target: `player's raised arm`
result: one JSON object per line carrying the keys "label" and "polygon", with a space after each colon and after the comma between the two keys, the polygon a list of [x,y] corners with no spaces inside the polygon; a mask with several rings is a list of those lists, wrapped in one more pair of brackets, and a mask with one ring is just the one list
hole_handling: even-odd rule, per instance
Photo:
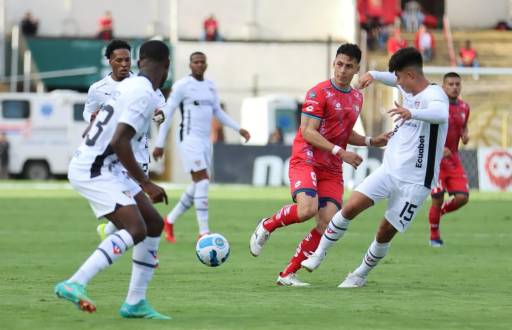
{"label": "player's raised arm", "polygon": [[393,87],[397,87],[397,79],[394,73],[377,71],[369,71],[361,76],[359,80],[358,86],[359,90],[365,88],[372,84],[375,80],[380,82],[388,86]]}
{"label": "player's raised arm", "polygon": [[374,137],[367,136],[363,136],[357,133],[356,131],[352,130],[349,138],[348,143],[355,146],[381,147],[386,146],[389,139],[391,135],[391,132],[386,132],[381,134]]}

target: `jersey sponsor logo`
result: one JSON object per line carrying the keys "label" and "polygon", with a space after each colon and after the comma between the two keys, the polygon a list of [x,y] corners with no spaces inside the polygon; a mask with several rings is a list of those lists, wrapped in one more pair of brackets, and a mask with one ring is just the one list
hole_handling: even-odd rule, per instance
{"label": "jersey sponsor logo", "polygon": [[426,136],[422,135],[420,137],[419,135],[418,153],[418,157],[415,166],[417,168],[422,168],[422,164],[424,155],[424,151],[425,145],[424,146],[425,141],[425,137]]}
{"label": "jersey sponsor logo", "polygon": [[113,240],[112,243],[112,250],[114,254],[118,255],[122,253],[122,251],[119,245],[117,245]]}

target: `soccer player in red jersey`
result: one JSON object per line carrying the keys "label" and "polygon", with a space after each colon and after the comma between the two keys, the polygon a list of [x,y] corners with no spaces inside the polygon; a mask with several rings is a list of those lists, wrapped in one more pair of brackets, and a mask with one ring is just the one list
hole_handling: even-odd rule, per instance
{"label": "soccer player in red jersey", "polygon": [[250,251],[253,256],[258,256],[271,233],[278,228],[305,221],[313,217],[316,219],[316,227],[300,242],[295,254],[277,279],[277,284],[289,286],[305,286],[310,285],[296,278],[296,273],[301,267],[301,261],[317,248],[322,234],[333,215],[341,208],[343,189],[342,162],[346,162],[356,168],[363,160],[356,153],[345,150],[348,143],[359,146],[367,145],[382,146],[387,143],[388,135],[382,134],[374,138],[361,136],[352,130],[362,108],[363,98],[361,93],[350,86],[353,76],[358,72],[361,52],[356,44],[344,44],[338,48],[333,65],[334,77],[318,84],[308,91],[302,109],[301,124],[293,143],[289,169],[291,195],[295,203],[283,207],[271,217],[262,219],[251,237],[250,244]]}
{"label": "soccer player in red jersey", "polygon": [[[461,78],[456,72],[449,72],[443,76],[443,88],[448,97],[450,102],[449,111],[449,126],[442,159],[441,163],[439,181],[437,185],[432,191],[432,204],[429,212],[430,234],[430,245],[433,247],[440,247],[444,244],[441,238],[439,229],[440,219],[445,213],[452,212],[460,208],[468,202],[469,192],[468,180],[461,162],[458,151],[459,139],[463,144],[467,144],[469,140],[469,134],[467,125],[470,112],[470,106],[459,98],[461,91]],[[444,203],[444,193],[446,192],[454,197],[448,201]]]}

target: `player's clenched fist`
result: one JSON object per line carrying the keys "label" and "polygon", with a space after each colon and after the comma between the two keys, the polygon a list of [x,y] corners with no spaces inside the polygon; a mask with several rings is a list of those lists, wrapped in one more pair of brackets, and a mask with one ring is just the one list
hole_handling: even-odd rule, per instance
{"label": "player's clenched fist", "polygon": [[161,187],[148,180],[148,181],[145,182],[141,184],[141,187],[144,192],[149,196],[153,203],[158,203],[163,202],[166,204],[168,203],[168,199],[165,190]]}
{"label": "player's clenched fist", "polygon": [[341,149],[337,152],[337,156],[344,162],[350,164],[355,170],[361,164],[363,160],[361,156],[354,152],[353,152],[348,151]]}
{"label": "player's clenched fist", "polygon": [[374,80],[373,76],[371,74],[367,73],[364,73],[359,79],[359,81],[357,87],[359,89],[363,89],[371,85]]}

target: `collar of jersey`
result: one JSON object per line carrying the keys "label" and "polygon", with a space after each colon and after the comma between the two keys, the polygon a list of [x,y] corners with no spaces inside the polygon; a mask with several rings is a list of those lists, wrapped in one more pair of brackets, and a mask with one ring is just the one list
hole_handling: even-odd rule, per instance
{"label": "collar of jersey", "polygon": [[330,81],[333,88],[334,88],[339,91],[343,93],[348,93],[353,89],[350,87],[346,88],[348,89],[343,89],[335,85],[335,84],[332,79]]}

